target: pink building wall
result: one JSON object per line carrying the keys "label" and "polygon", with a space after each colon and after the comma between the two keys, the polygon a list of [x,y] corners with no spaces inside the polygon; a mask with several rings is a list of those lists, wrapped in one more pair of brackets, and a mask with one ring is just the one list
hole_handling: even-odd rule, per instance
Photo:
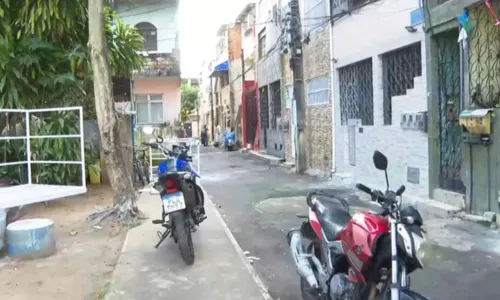
{"label": "pink building wall", "polygon": [[134,80],[134,94],[162,94],[164,103],[163,107],[164,111],[164,121],[169,121],[167,122],[173,123],[174,119],[179,119],[181,106],[181,88],[180,90],[181,80],[177,78],[175,79],[142,79]]}

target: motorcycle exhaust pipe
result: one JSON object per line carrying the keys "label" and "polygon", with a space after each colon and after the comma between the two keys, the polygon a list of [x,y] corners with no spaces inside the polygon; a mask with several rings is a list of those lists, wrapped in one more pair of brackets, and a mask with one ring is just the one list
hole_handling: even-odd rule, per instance
{"label": "motorcycle exhaust pipe", "polygon": [[319,288],[319,285],[310,263],[308,259],[308,255],[306,252],[302,243],[302,235],[299,230],[291,230],[287,235],[287,241],[291,251],[292,256],[295,262],[298,274],[302,277],[306,279],[308,283],[311,288]]}

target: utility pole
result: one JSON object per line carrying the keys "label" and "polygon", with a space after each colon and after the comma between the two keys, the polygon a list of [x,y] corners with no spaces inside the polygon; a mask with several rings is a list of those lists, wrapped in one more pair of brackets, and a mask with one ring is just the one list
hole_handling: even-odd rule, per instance
{"label": "utility pole", "polygon": [[241,76],[242,80],[242,84],[244,84],[245,80],[245,65],[244,54],[244,50],[242,47],[241,52],[241,57],[242,71]]}
{"label": "utility pole", "polygon": [[305,121],[305,116],[306,106],[304,94],[304,75],[303,64],[301,26],[299,0],[291,0],[289,4],[290,6],[290,58],[290,66],[293,72],[294,98],[296,102],[297,130],[296,149],[296,172],[299,174],[303,174],[307,168],[306,144]]}

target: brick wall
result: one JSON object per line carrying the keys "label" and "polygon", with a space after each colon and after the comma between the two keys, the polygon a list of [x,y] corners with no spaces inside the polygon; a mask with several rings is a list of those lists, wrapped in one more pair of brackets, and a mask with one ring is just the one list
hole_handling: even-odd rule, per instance
{"label": "brick wall", "polygon": [[228,52],[229,60],[233,60],[240,59],[241,57],[242,41],[241,28],[241,24],[237,24],[233,27],[228,29]]}
{"label": "brick wall", "polygon": [[[308,168],[314,170],[318,170],[330,174],[332,167],[332,128],[331,87],[328,98],[330,103],[323,105],[307,106],[306,115],[307,154]],[[320,76],[328,76],[330,79],[329,34],[329,29],[327,23],[325,25],[313,31],[310,35],[310,40],[309,44],[303,46],[304,77],[305,81]],[[305,96],[307,102],[307,87]]]}
{"label": "brick wall", "polygon": [[[350,176],[354,182],[361,182],[385,189],[385,179],[382,172],[375,169],[372,160],[373,150],[381,150],[389,158],[389,178],[392,187],[396,188],[401,184],[405,184],[408,194],[423,197],[428,197],[428,138],[426,133],[410,130],[403,130],[400,125],[401,112],[415,112],[427,110],[424,34],[420,26],[417,33],[410,33],[403,28],[409,24],[411,10],[418,8],[418,0],[412,1],[386,0],[363,8],[358,12],[336,22],[334,28],[334,56],[337,61],[334,74],[335,124],[335,160],[337,176]],[[351,165],[349,159],[349,142],[347,126],[342,126],[340,120],[340,113],[338,69],[342,67],[367,58],[372,59],[373,71],[373,112],[374,126],[357,126],[354,133],[355,145],[355,165]],[[422,41],[422,77],[414,78],[414,88],[407,91],[407,95],[392,97],[392,125],[383,125],[383,84],[381,55],[385,53],[419,41]],[[407,182],[407,172],[409,167],[419,168],[419,185]]]}

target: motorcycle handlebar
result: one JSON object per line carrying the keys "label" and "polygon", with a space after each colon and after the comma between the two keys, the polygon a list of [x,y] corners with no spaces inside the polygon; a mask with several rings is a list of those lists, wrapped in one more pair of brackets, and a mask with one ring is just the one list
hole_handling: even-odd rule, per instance
{"label": "motorcycle handlebar", "polygon": [[156,143],[152,143],[142,142],[141,144],[152,148],[155,149],[161,149],[166,155],[177,156],[181,155],[182,154],[187,154],[188,150],[188,148],[181,145],[177,145],[177,146],[181,151],[181,153],[177,153],[161,146],[161,145],[162,144],[157,141]]}
{"label": "motorcycle handlebar", "polygon": [[357,185],[356,183],[356,188],[364,192],[373,196],[372,194],[373,194],[372,190],[368,187],[360,183],[358,183]]}
{"label": "motorcycle handlebar", "polygon": [[[360,183],[358,183],[357,185],[356,183],[356,188],[372,196],[373,201],[376,201],[387,205],[391,205],[395,203],[397,199],[392,199],[392,197],[388,197],[384,196],[381,192],[373,190],[366,186]],[[402,185],[398,190],[401,194],[397,194],[395,195],[400,196],[404,191],[406,186]]]}
{"label": "motorcycle handlebar", "polygon": [[405,187],[404,185],[401,185],[396,192],[397,197],[398,196],[401,196],[404,192],[406,188]]}

